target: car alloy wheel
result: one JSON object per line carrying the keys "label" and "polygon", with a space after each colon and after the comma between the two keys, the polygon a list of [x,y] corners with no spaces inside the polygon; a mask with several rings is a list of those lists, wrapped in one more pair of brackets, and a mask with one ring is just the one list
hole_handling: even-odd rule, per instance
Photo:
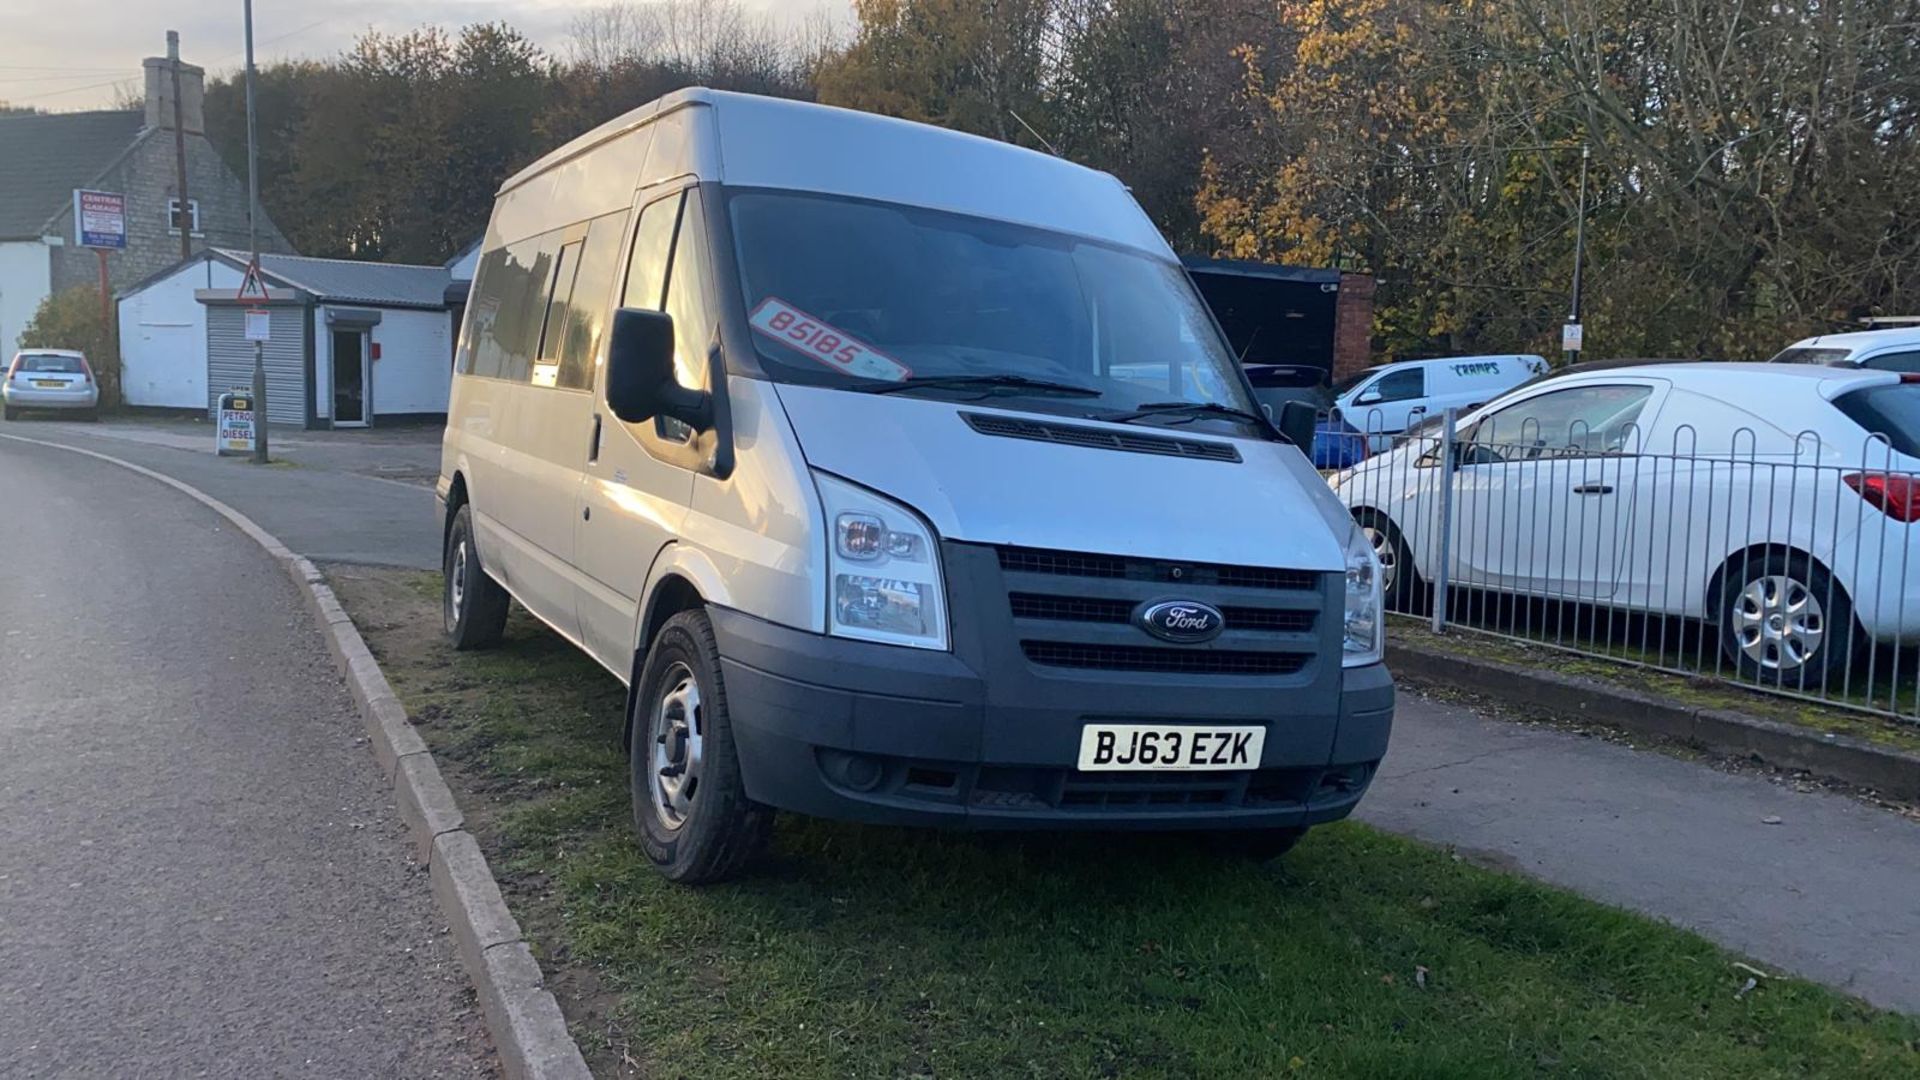
{"label": "car alloy wheel", "polygon": [[1363,524],[1362,530],[1375,555],[1380,569],[1382,591],[1387,594],[1392,594],[1398,567],[1398,555],[1396,546],[1385,529],[1374,524]]}

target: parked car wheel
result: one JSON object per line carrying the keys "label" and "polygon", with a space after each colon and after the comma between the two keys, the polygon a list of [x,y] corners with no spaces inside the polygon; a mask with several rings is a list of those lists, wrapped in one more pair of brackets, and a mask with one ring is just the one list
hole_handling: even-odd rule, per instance
{"label": "parked car wheel", "polygon": [[445,630],[454,648],[460,650],[486,648],[498,642],[504,629],[510,602],[509,594],[484,571],[473,537],[470,505],[461,505],[449,528],[443,560],[443,614]]}
{"label": "parked car wheel", "polygon": [[1387,609],[1393,612],[1418,614],[1424,611],[1428,602],[1426,586],[1415,569],[1410,551],[1399,529],[1389,518],[1375,510],[1363,509],[1355,513],[1355,517],[1379,561],[1381,573],[1381,581]]}
{"label": "parked car wheel", "polygon": [[1303,826],[1292,828],[1227,830],[1210,834],[1210,839],[1215,850],[1222,854],[1262,862],[1281,858],[1291,851],[1307,834],[1308,828]]}
{"label": "parked car wheel", "polygon": [[12,421],[16,419],[18,415],[18,410],[11,406],[5,406],[0,412],[0,417],[7,421]]}
{"label": "parked car wheel", "polygon": [[647,857],[672,881],[702,885],[732,877],[757,857],[771,833],[772,810],[749,801],[742,781],[711,623],[704,611],[678,613],[662,628],[648,655],[638,693],[633,696],[632,736],[629,754],[633,813],[640,844]]}
{"label": "parked car wheel", "polygon": [[1781,551],[1759,556],[1737,556],[1724,570],[1716,604],[1724,653],[1736,666],[1742,678],[1772,685],[1817,687],[1842,674],[1857,654],[1863,639],[1854,624],[1849,598],[1833,581],[1826,569],[1802,553]]}

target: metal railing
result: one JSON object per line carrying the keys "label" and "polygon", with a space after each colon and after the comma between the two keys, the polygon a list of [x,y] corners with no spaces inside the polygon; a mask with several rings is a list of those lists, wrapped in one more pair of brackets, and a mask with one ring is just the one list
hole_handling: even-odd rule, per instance
{"label": "metal railing", "polygon": [[1329,478],[1380,554],[1390,612],[1429,621],[1436,633],[1450,627],[1909,720],[1920,720],[1920,575],[1913,551],[1920,541],[1920,475],[1901,470],[1899,455],[1878,435],[1852,447],[1827,446],[1811,433],[1795,436],[1743,427],[1709,438],[1682,426],[1665,446],[1648,447],[1633,422],[1592,426],[1580,418],[1548,431],[1531,419],[1513,431],[1459,430],[1451,412],[1389,435],[1367,424],[1368,459]]}

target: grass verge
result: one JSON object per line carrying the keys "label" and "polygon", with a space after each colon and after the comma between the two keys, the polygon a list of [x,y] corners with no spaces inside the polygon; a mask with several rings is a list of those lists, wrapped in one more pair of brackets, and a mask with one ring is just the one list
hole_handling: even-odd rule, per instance
{"label": "grass verge", "polygon": [[334,566],[328,573],[446,771],[599,1076],[671,1077],[1222,1076],[1920,1076],[1920,1025],[1793,978],[1751,978],[1735,957],[1691,934],[1352,823],[1317,830],[1286,861],[1265,867],[1197,854],[1170,837],[947,835],[782,818],[767,867],[750,881],[695,892],[662,882],[632,844],[619,721],[621,686],[555,636],[517,612],[499,650],[455,655],[438,638],[438,581],[433,575]]}

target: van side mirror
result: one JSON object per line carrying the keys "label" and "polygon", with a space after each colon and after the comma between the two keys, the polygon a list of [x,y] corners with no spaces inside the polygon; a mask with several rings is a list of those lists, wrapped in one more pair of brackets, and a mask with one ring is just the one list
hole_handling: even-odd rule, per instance
{"label": "van side mirror", "polygon": [[612,413],[624,423],[640,423],[662,415],[681,422],[699,432],[712,428],[712,402],[708,392],[681,387],[676,377],[674,363],[674,327],[672,317],[662,312],[625,308],[615,311],[607,361],[606,398]]}
{"label": "van side mirror", "polygon": [[1367,389],[1355,399],[1355,404],[1372,404],[1380,402],[1383,396],[1377,385]]}
{"label": "van side mirror", "polygon": [[1319,418],[1318,410],[1309,402],[1291,401],[1283,405],[1278,427],[1285,438],[1310,456]]}

